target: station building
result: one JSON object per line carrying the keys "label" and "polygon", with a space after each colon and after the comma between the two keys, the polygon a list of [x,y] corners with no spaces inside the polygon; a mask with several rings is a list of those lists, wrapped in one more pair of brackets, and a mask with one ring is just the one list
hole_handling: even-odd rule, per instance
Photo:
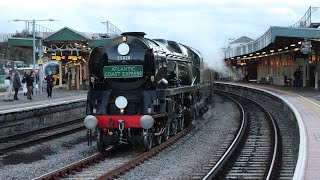
{"label": "station building", "polygon": [[[88,85],[89,74],[88,73],[88,62],[90,53],[93,48],[99,46],[104,46],[114,36],[108,36],[107,34],[91,33],[87,33],[79,32],[67,27],[65,27],[57,31],[43,36],[36,36],[36,47],[38,56],[36,59],[43,63],[48,62],[56,62],[59,64],[58,69],[52,71],[59,72],[55,75],[55,79],[57,80],[56,84],[62,89],[62,84],[66,84],[67,90],[75,90],[86,89]],[[32,38],[8,38],[8,45],[24,48],[28,48],[32,50],[33,40]],[[114,37],[118,35],[115,33]]]}
{"label": "station building", "polygon": [[[286,27],[272,26],[262,35],[258,39],[254,40],[246,37],[242,37],[230,43],[228,47],[224,50],[226,64],[234,69],[238,69],[242,73],[242,77],[257,81],[257,83],[267,83],[277,85],[285,85],[292,86],[296,85],[300,87],[313,87],[318,90],[320,81],[319,77],[320,71],[319,53],[320,47],[320,23],[315,22],[311,22],[312,7],[311,6],[305,16],[298,23],[291,27]],[[297,70],[300,75],[300,79],[296,81],[294,75]]]}

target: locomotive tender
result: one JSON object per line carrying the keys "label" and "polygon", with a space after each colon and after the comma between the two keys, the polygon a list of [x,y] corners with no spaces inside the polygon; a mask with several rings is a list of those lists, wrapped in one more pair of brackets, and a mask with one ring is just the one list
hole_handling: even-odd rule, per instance
{"label": "locomotive tender", "polygon": [[141,32],[127,32],[112,40],[103,47],[95,47],[90,54],[89,63],[90,89],[87,96],[87,116],[84,121],[84,124],[88,130],[94,130],[97,137],[97,143],[99,151],[104,151],[110,145],[117,145],[121,143],[138,143],[142,144],[145,150],[151,149],[153,145],[157,145],[164,141],[184,128],[195,118],[196,112],[195,104],[202,98],[208,97],[211,93],[211,86],[212,72],[208,71],[204,77],[203,59],[200,53],[194,49],[185,45],[172,41],[160,39],[148,39],[144,37],[145,33]]}

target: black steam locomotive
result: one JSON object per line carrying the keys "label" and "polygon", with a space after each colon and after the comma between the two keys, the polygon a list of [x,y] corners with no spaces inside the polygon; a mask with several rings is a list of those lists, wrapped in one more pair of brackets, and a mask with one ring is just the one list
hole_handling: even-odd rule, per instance
{"label": "black steam locomotive", "polygon": [[194,49],[185,45],[172,41],[160,39],[147,39],[144,32],[128,32],[119,37],[114,39],[103,47],[95,47],[90,54],[89,63],[90,89],[87,98],[87,116],[84,121],[84,125],[88,128],[96,132],[98,149],[103,152],[108,145],[117,145],[120,143],[141,143],[147,151],[153,146],[161,143],[184,128],[195,118],[196,110],[195,105],[201,98],[209,96],[211,91],[211,81],[213,72],[209,71],[204,76],[203,59],[200,53]]}

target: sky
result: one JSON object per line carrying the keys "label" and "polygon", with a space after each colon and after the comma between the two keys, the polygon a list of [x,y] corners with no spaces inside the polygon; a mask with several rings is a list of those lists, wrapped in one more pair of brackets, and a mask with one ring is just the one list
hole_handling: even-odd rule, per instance
{"label": "sky", "polygon": [[[60,21],[48,22],[40,22],[36,23],[54,30],[58,30],[66,26],[77,31],[86,32],[97,32],[106,33],[106,26],[100,23],[107,20],[114,24],[123,32],[135,31],[136,32],[141,31],[146,33],[148,38],[173,40],[180,43],[193,47],[202,53],[205,61],[212,67],[218,69],[223,66],[223,57],[221,48],[227,46],[231,39],[235,39],[245,36],[255,39],[262,35],[268,30],[270,26],[290,26],[297,22],[304,14],[310,6],[315,7],[320,7],[320,0],[205,0],[159,0],[155,1],[151,0],[50,0],[10,0],[0,2],[1,15],[0,18],[0,33],[10,33],[22,30],[25,26],[25,22],[14,22],[9,20],[17,19],[26,20],[34,19],[38,20],[45,19],[54,19]],[[316,13],[320,14],[320,8]]]}

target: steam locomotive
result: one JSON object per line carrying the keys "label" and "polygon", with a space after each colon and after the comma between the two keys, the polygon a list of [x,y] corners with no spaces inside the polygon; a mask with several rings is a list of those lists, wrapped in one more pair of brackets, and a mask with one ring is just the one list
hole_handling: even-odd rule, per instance
{"label": "steam locomotive", "polygon": [[127,32],[109,42],[103,47],[95,47],[90,54],[89,63],[90,89],[87,95],[87,104],[86,111],[87,115],[84,121],[84,125],[89,130],[93,130],[97,138],[98,151],[104,151],[110,145],[116,146],[122,143],[134,144],[138,143],[142,145],[146,151],[166,140],[170,137],[187,126],[196,117],[196,109],[195,105],[200,99],[210,96],[213,73],[209,69],[205,70],[202,56],[197,50],[182,44],[172,41],[161,39],[149,39],[144,37],[146,34],[142,32]]}

